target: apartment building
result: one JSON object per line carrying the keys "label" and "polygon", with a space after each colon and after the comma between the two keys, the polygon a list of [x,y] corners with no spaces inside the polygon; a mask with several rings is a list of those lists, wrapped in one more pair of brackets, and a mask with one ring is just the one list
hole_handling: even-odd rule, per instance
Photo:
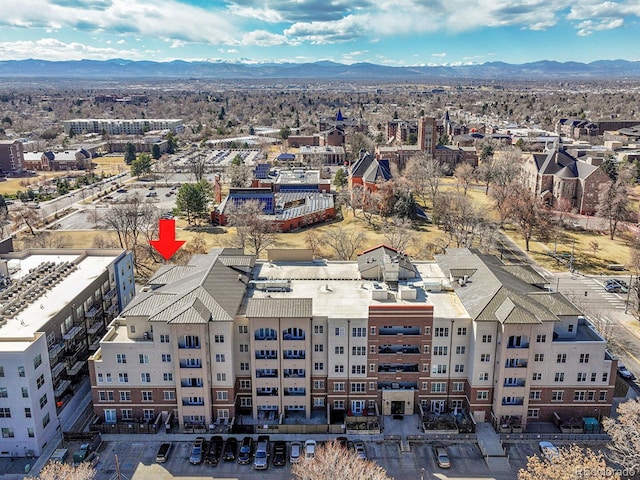
{"label": "apartment building", "polygon": [[433,262],[414,262],[398,250],[382,245],[361,253],[355,263],[314,260],[309,252],[280,250],[264,262],[235,249],[217,249],[206,255],[196,255],[187,266],[162,266],[146,287],[110,326],[90,364],[95,412],[108,424],[175,415],[181,427],[206,426],[221,420],[245,415],[260,423],[319,420],[335,423],[347,415],[368,414],[398,415],[464,409],[478,420],[498,423],[505,418],[517,419],[525,429],[527,422],[550,421],[554,415],[608,414],[611,408],[616,362],[605,351],[606,344],[576,307],[560,294],[544,290],[545,280],[528,266],[503,265],[499,259],[466,249],[448,251]]}
{"label": "apartment building", "polygon": [[87,359],[90,352],[95,352],[108,324],[135,294],[132,257],[128,252],[117,250],[32,249],[0,256],[0,432],[0,457],[38,455],[59,432],[58,414],[66,405],[73,393],[87,377]]}
{"label": "apartment building", "polygon": [[22,142],[15,140],[0,140],[0,173],[6,174],[12,172],[19,172],[24,169],[24,150]]}
{"label": "apartment building", "polygon": [[163,130],[169,130],[175,133],[179,133],[184,130],[183,119],[71,119],[63,122],[64,131],[66,135],[94,133],[100,134],[105,133],[109,135],[140,135],[150,131]]}

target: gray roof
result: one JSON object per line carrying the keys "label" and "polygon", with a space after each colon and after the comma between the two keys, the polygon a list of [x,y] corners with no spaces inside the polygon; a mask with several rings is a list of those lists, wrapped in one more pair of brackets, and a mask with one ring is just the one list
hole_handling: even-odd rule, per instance
{"label": "gray roof", "polygon": [[581,161],[570,155],[564,148],[559,147],[544,153],[537,153],[531,154],[539,174],[544,175],[553,175],[560,178],[569,179],[575,178],[584,179],[586,178],[599,168],[599,166],[595,166],[583,161]]}
{"label": "gray roof", "polygon": [[357,258],[358,266],[362,278],[367,279],[380,279],[381,271],[386,257],[392,261],[397,261],[400,267],[399,278],[403,279],[416,277],[415,268],[408,256],[393,248],[382,244],[365,251],[359,254]]}
{"label": "gray roof", "polygon": [[312,309],[312,298],[253,298],[248,300],[246,313],[247,317],[252,318],[309,318],[313,316]]}

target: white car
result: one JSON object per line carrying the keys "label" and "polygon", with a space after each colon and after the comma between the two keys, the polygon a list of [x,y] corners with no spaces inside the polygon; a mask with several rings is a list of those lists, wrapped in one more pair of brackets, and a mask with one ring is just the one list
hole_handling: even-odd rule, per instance
{"label": "white car", "polygon": [[305,449],[305,456],[308,460],[315,457],[315,451],[317,442],[314,440],[306,440],[304,445]]}
{"label": "white car", "polygon": [[558,448],[550,442],[546,441],[540,441],[539,446],[540,450],[544,457],[551,462],[555,462],[559,460],[559,456],[560,456]]}
{"label": "white car", "polygon": [[290,448],[290,456],[289,460],[291,464],[295,464],[300,462],[300,460],[302,453],[302,444],[299,442],[292,442]]}
{"label": "white car", "polygon": [[357,455],[360,459],[362,459],[366,460],[367,458],[364,442],[360,441],[355,441],[354,444],[355,451]]}

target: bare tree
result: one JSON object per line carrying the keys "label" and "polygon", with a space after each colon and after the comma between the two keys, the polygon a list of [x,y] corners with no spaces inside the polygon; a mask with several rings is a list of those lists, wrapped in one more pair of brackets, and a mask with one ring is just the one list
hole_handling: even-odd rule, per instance
{"label": "bare tree", "polygon": [[23,248],[68,248],[71,243],[71,237],[66,234],[61,234],[48,231],[38,231],[35,236],[23,237]]}
{"label": "bare tree", "polygon": [[77,466],[56,462],[52,462],[44,466],[37,477],[26,477],[27,480],[93,480],[97,474],[94,469],[89,463],[84,462]]}
{"label": "bare tree", "polygon": [[236,236],[233,243],[236,246],[244,249],[248,248],[258,256],[265,250],[275,243],[277,239],[278,227],[276,223],[265,217],[262,205],[258,200],[250,200],[238,205],[231,207],[228,214],[228,225],[236,228]]}
{"label": "bare tree", "polygon": [[323,480],[327,479],[338,480],[391,480],[384,469],[374,462],[361,459],[353,452],[343,447],[335,441],[316,448],[315,457],[303,459],[292,467],[292,474],[302,480]]}
{"label": "bare tree", "polygon": [[96,208],[94,208],[87,211],[87,219],[89,222],[94,224],[94,228],[97,229],[102,220],[102,215],[100,211]]}
{"label": "bare tree", "polygon": [[249,166],[233,164],[228,166],[226,171],[226,175],[229,181],[230,187],[235,188],[241,187],[245,187],[249,186],[253,174]]}
{"label": "bare tree", "polygon": [[305,235],[305,243],[312,253],[313,257],[317,258],[320,257],[321,253],[322,237],[314,230],[309,230]]}
{"label": "bare tree", "polygon": [[173,173],[173,168],[171,164],[171,157],[167,154],[162,154],[155,164],[155,171],[161,175],[165,183],[168,183]]}
{"label": "bare tree", "polygon": [[501,152],[501,155],[494,157],[491,173],[491,185],[490,194],[495,202],[495,207],[500,219],[500,226],[502,226],[512,212],[512,200],[521,193],[522,185],[518,178],[520,174],[522,162],[520,150],[510,150],[505,152]]}
{"label": "bare tree", "polygon": [[602,185],[599,190],[598,199],[597,215],[608,220],[610,240],[614,239],[617,228],[619,222],[625,220],[629,215],[629,197],[628,192],[631,182],[635,180],[635,167],[628,165],[618,171],[617,177]]}
{"label": "bare tree", "polygon": [[474,174],[475,174],[473,166],[468,163],[461,163],[456,166],[454,172],[454,176],[456,180],[456,186],[458,190],[462,188],[464,197],[466,196],[469,187],[473,181]]}
{"label": "bare tree", "polygon": [[617,411],[618,415],[617,418],[603,418],[603,424],[604,428],[611,438],[611,442],[609,445],[609,456],[613,461],[622,466],[629,471],[640,472],[640,401],[637,399],[632,399],[619,404]]}
{"label": "bare tree", "polygon": [[32,236],[35,236],[37,226],[42,223],[42,215],[37,210],[26,205],[22,205],[13,210],[11,218],[14,225],[14,232],[24,227],[28,228]]}
{"label": "bare tree", "polygon": [[519,193],[512,196],[512,204],[510,208],[512,218],[525,241],[525,248],[528,253],[530,250],[530,241],[534,232],[541,222],[542,202],[533,192],[520,183],[513,182],[514,191]]}
{"label": "bare tree", "polygon": [[322,238],[324,243],[335,255],[338,260],[351,260],[357,251],[364,243],[366,239],[366,235],[363,231],[347,230],[340,228],[335,228],[327,231]]}
{"label": "bare tree", "polygon": [[602,453],[593,451],[589,449],[583,449],[573,443],[567,448],[559,448],[559,454],[552,459],[544,458],[537,455],[529,457],[526,469],[520,469],[518,473],[518,480],[601,480],[605,478],[616,480],[621,480],[620,475],[608,466]]}
{"label": "bare tree", "polygon": [[411,181],[416,194],[422,201],[425,206],[429,203],[433,206],[436,203],[440,188],[441,180],[445,173],[445,169],[442,163],[431,155],[427,154],[422,154],[411,158],[409,161],[405,175]]}
{"label": "bare tree", "polygon": [[384,222],[381,229],[386,244],[400,251],[404,252],[414,241],[415,236],[412,231],[413,226],[410,220],[393,217],[392,218]]}
{"label": "bare tree", "polygon": [[469,198],[456,193],[447,193],[441,195],[438,200],[434,210],[434,218],[436,218],[439,228],[446,232],[448,236],[447,246],[453,243],[457,248],[466,247],[471,247],[481,236],[485,238],[487,229],[496,230],[496,226],[483,217],[480,211],[473,206]]}

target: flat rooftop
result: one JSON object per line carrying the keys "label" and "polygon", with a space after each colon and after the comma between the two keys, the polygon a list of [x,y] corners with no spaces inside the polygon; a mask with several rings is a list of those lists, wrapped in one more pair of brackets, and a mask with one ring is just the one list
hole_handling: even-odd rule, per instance
{"label": "flat rooftop", "polygon": [[[5,316],[6,322],[0,326],[0,349],[5,350],[5,342],[23,341],[27,345],[35,333],[40,331],[47,322],[64,308],[68,308],[71,315],[70,302],[105,270],[120,255],[120,251],[115,251],[111,254],[107,254],[103,251],[98,255],[85,255],[85,251],[46,254],[31,254],[19,259],[12,256],[5,256],[1,258],[8,260],[11,283],[0,292],[0,296],[14,286],[25,284],[30,275],[44,264],[48,264],[53,271],[60,272],[59,268],[66,264],[70,267],[57,281],[48,286],[41,282],[37,284],[42,290],[39,295],[31,300],[25,300],[26,306],[14,314]],[[4,309],[14,301],[5,298],[0,301],[0,309]],[[35,281],[29,288],[37,286]]]}
{"label": "flat rooftop", "polygon": [[[415,289],[416,299],[400,299],[399,290],[392,290],[383,282],[361,279],[357,263],[349,262],[314,261],[305,263],[297,262],[258,263],[253,270],[255,280],[289,280],[289,291],[262,290],[255,288],[247,290],[246,298],[312,298],[313,316],[325,316],[329,318],[369,318],[369,305],[413,305],[420,304],[433,305],[435,317],[469,319],[469,316],[456,294],[448,289],[449,281],[435,262],[414,262],[417,272],[415,278],[399,281],[398,289]],[[436,290],[444,287],[443,291],[426,291],[430,288]]]}

